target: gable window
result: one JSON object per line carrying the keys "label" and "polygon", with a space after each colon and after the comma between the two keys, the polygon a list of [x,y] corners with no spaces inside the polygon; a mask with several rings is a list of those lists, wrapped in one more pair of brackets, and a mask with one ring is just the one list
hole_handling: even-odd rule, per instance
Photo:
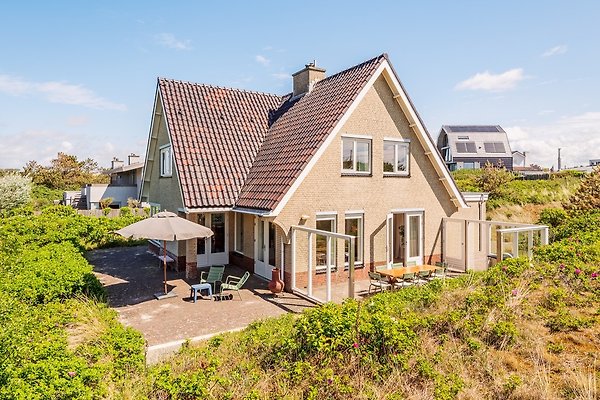
{"label": "gable window", "polygon": [[471,142],[458,142],[456,143],[456,147],[457,153],[476,153],[476,147],[475,142],[469,141]]}
{"label": "gable window", "polygon": [[342,173],[355,174],[371,174],[371,138],[355,137],[342,137]]}
{"label": "gable window", "polygon": [[160,177],[170,177],[172,174],[172,170],[171,168],[172,164],[171,145],[167,145],[160,148]]}
{"label": "gable window", "polygon": [[243,222],[244,216],[242,213],[235,213],[235,241],[234,250],[239,253],[243,254],[244,238]]}
{"label": "gable window", "polygon": [[403,141],[384,140],[383,145],[383,169],[384,175],[399,175],[404,176],[409,175],[409,165],[410,155],[409,142]]}
{"label": "gable window", "polygon": [[504,143],[500,142],[484,142],[484,147],[486,152],[489,153],[504,153],[505,151]]}
{"label": "gable window", "polygon": [[[364,240],[363,235],[363,214],[345,214],[345,234],[348,235],[355,236],[356,237],[354,245],[355,263],[356,265],[363,264],[363,244]],[[345,258],[346,266],[348,266],[349,260],[349,255],[348,240],[345,243]]]}

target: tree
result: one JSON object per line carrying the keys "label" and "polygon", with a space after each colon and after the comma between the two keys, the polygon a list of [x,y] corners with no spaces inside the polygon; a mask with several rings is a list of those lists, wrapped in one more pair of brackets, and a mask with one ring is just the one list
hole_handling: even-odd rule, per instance
{"label": "tree", "polygon": [[600,165],[599,167],[595,167],[593,171],[585,177],[583,179],[578,189],[563,206],[567,211],[574,212],[586,210],[600,210]]}
{"label": "tree", "polygon": [[491,196],[499,195],[503,187],[514,179],[514,174],[507,170],[501,165],[497,168],[488,161],[485,165],[480,176],[477,177],[477,184],[481,187],[484,192],[489,192]]}
{"label": "tree", "polygon": [[1,213],[26,204],[29,202],[31,197],[32,183],[30,178],[17,173],[10,173],[0,177],[0,213]]}
{"label": "tree", "polygon": [[101,173],[102,171],[98,166],[97,162],[89,158],[82,161],[78,161],[76,156],[59,152],[56,159],[53,159],[50,166],[43,166],[35,161],[28,162],[24,168],[24,174],[31,177],[33,182],[54,189],[77,189],[91,183],[109,183],[109,177]]}

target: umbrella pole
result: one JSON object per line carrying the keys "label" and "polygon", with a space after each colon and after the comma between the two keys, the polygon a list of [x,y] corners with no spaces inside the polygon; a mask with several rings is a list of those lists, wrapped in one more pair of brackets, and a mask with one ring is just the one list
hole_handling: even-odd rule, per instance
{"label": "umbrella pole", "polygon": [[166,295],[167,293],[167,263],[166,258],[167,254],[166,247],[166,242],[167,241],[163,240],[163,250],[164,248],[163,255],[163,259],[164,283],[164,291]]}

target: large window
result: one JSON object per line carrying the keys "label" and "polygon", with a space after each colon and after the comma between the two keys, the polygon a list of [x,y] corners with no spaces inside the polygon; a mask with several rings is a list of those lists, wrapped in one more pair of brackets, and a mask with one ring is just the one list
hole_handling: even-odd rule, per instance
{"label": "large window", "polygon": [[399,141],[384,140],[383,145],[383,170],[385,175],[409,175],[409,161],[410,159],[409,142]]}
{"label": "large window", "polygon": [[[355,258],[355,264],[363,264],[363,244],[364,240],[363,235],[363,214],[347,214],[345,217],[345,234],[350,235],[356,237],[354,250]],[[345,255],[346,265],[349,261],[349,252],[348,243],[346,240],[345,249]]]}
{"label": "large window", "polygon": [[234,249],[235,251],[243,254],[244,248],[244,234],[243,223],[244,215],[240,213],[235,213],[235,244]]}
{"label": "large window", "polygon": [[371,174],[371,139],[364,138],[344,137],[342,139],[342,172],[344,173]]}
{"label": "large window", "polygon": [[[327,264],[327,237],[323,235],[316,235],[316,266],[318,267],[325,268]],[[336,232],[336,214],[329,214],[327,215],[318,215],[316,221],[316,229],[329,232]],[[330,265],[335,265],[336,261],[336,254],[335,249],[336,239],[332,238],[330,242]]]}
{"label": "large window", "polygon": [[211,229],[213,232],[211,247],[211,253],[221,253],[225,251],[225,213],[216,213],[211,215]]}
{"label": "large window", "polygon": [[[198,255],[202,255],[206,254],[206,243],[207,239],[203,238],[199,238],[201,239],[197,239],[197,253]],[[197,223],[201,225],[206,226],[206,219],[205,214],[199,214],[198,217],[198,221]]]}
{"label": "large window", "polygon": [[171,145],[164,146],[160,150],[160,176],[165,177],[170,177],[172,174],[171,165],[172,167]]}

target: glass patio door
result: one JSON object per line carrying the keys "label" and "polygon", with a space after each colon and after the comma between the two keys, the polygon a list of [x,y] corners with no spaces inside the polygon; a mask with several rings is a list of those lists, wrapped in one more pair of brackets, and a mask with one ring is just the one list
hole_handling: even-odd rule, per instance
{"label": "glass patio door", "polygon": [[405,234],[406,264],[414,262],[418,265],[423,264],[423,213],[420,212],[416,213],[405,213]]}
{"label": "glass patio door", "polygon": [[214,265],[223,265],[228,264],[228,243],[227,236],[228,234],[227,213],[204,213],[199,215],[198,223],[208,227],[215,233],[212,237],[204,239],[198,239],[197,246],[197,263],[198,267]]}

